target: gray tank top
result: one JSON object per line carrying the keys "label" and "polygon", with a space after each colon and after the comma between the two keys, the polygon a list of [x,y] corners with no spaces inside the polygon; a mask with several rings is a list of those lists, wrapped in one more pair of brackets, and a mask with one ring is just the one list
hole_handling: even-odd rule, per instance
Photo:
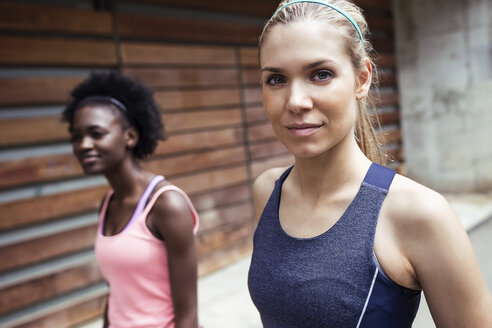
{"label": "gray tank top", "polygon": [[254,236],[254,247],[248,280],[250,295],[261,316],[264,327],[332,327],[336,328],[377,327],[411,327],[419,305],[420,291],[411,290],[395,284],[386,276],[376,260],[373,249],[375,232],[381,206],[396,172],[373,163],[370,168],[357,194],[341,217],[329,230],[318,236],[304,239],[292,237],[284,232],[280,224],[278,216],[282,185],[292,168],[288,169],[275,183],[275,187],[264,209]]}

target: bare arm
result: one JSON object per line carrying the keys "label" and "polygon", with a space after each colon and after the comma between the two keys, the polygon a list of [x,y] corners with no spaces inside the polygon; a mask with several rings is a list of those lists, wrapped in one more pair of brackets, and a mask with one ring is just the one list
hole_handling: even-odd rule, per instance
{"label": "bare arm", "polygon": [[437,327],[464,327],[469,328],[492,327],[492,299],[485,283],[469,239],[459,220],[445,199],[437,193],[427,190],[420,200],[423,205],[421,208],[414,206],[413,225],[406,232],[407,238],[403,237],[407,242],[405,248],[408,253],[408,258],[414,269],[419,283],[424,291],[433,318]]}
{"label": "bare arm", "polygon": [[185,199],[178,193],[174,191],[168,191],[161,195],[152,211],[152,222],[164,239],[166,245],[168,258],[171,290],[175,314],[175,328],[194,328],[198,327],[197,308],[197,257],[193,232],[193,218],[192,213]]}
{"label": "bare arm", "polygon": [[253,185],[253,196],[255,211],[255,215],[258,222],[269,198],[274,188],[275,182],[286,168],[276,168],[265,171],[257,177]]}

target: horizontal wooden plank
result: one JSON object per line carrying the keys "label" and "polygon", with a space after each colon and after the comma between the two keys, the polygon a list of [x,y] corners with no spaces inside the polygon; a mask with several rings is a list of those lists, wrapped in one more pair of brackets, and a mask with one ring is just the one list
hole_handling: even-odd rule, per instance
{"label": "horizontal wooden plank", "polygon": [[245,238],[252,238],[253,232],[253,219],[251,216],[249,220],[236,224],[221,226],[207,234],[198,235],[196,241],[198,255],[202,255],[227,246]]}
{"label": "horizontal wooden plank", "polygon": [[200,213],[200,224],[199,235],[206,235],[212,233],[218,229],[222,226],[233,224],[240,224],[246,222],[253,222],[253,210],[252,205],[250,202],[224,207],[217,209],[213,209],[206,211]]}
{"label": "horizontal wooden plank", "polygon": [[262,17],[268,17],[273,13],[279,2],[275,0],[250,0],[246,2],[239,0],[231,0],[227,1],[219,0],[209,0],[205,1],[199,0],[142,0],[141,2],[152,4],[172,6],[190,9],[193,10],[202,10],[216,12],[232,13],[236,14],[257,16]]}
{"label": "horizontal wooden plank", "polygon": [[[140,2],[163,5],[168,5],[192,9],[199,9],[211,11],[217,11],[229,13],[233,13],[247,15],[251,15],[268,18],[273,14],[279,2],[274,0],[251,0],[247,2],[239,0],[224,1],[220,0],[210,0],[206,1],[194,0],[143,0]],[[386,10],[391,10],[391,0],[356,0],[355,3],[365,8],[381,9]]]}
{"label": "horizontal wooden plank", "polygon": [[288,151],[283,144],[276,140],[272,140],[274,141],[270,141],[263,143],[261,143],[250,145],[249,149],[251,158],[253,160],[261,159],[279,155],[286,154]]}
{"label": "horizontal wooden plank", "polygon": [[231,164],[237,164],[245,162],[245,152],[243,146],[220,150],[214,150],[160,159],[154,159],[150,161],[147,161],[142,165],[147,169],[158,174],[162,174],[171,177],[175,175],[194,172],[199,170],[210,169],[216,167],[220,167]]}
{"label": "horizontal wooden plank", "polygon": [[69,33],[91,35],[110,35],[112,32],[111,12],[97,12],[92,10],[80,9],[72,9],[55,6],[22,3],[4,2],[0,4],[0,29],[5,30],[43,32]]}
{"label": "horizontal wooden plank", "polygon": [[[0,203],[0,213],[2,213],[2,220],[0,220],[0,231],[21,227],[32,224],[44,222],[62,217],[95,211],[99,208],[102,198],[109,188],[107,185],[42,196],[12,202]],[[193,196],[192,201],[198,211],[205,210],[246,200],[249,196],[248,189],[248,185],[244,183],[238,186],[226,187],[222,189]]]}
{"label": "horizontal wooden plank", "polygon": [[254,106],[248,106],[246,110],[246,114],[247,122],[250,123],[259,122],[263,122],[268,120],[265,110],[262,105],[256,105]]}
{"label": "horizontal wooden plank", "polygon": [[2,213],[2,220],[0,220],[0,231],[25,226],[31,224],[39,223],[62,217],[84,213],[97,210],[101,202],[103,196],[108,189],[108,186],[95,187],[43,196],[40,196],[22,200],[0,204],[0,213]]}
{"label": "horizontal wooden plank", "polygon": [[244,92],[245,102],[248,104],[257,104],[262,102],[262,90],[260,86],[256,86],[258,87],[248,87],[244,88]]}
{"label": "horizontal wooden plank", "polygon": [[64,104],[68,100],[70,91],[86,77],[18,77],[16,78],[0,78],[0,105],[19,105],[42,104],[55,104],[53,103]]}
{"label": "horizontal wooden plank", "polygon": [[215,69],[213,68],[124,68],[122,72],[126,75],[137,78],[144,82],[147,86],[154,88],[179,87],[200,87],[223,86],[236,86],[238,83],[238,74],[236,69],[230,68]]}
{"label": "horizontal wooden plank", "polygon": [[0,315],[5,314],[41,301],[63,295],[65,293],[99,282],[103,280],[99,267],[95,261],[91,261],[71,268],[34,279],[0,290]]}
{"label": "horizontal wooden plank", "polygon": [[392,32],[393,30],[393,21],[391,17],[389,16],[385,16],[370,14],[366,14],[366,18],[369,28],[370,32],[379,31],[383,31]]}
{"label": "horizontal wooden plank", "polygon": [[[210,1],[190,0],[145,0],[142,2],[165,5],[169,5],[192,9],[199,9],[208,10],[216,12],[236,13],[237,14],[258,16],[267,19],[273,14],[278,5],[279,1],[269,0],[254,0],[246,2],[239,0],[235,0],[226,2],[219,0]],[[391,11],[391,1],[386,0],[382,1],[374,0],[360,0],[355,1],[358,5],[364,7],[364,9],[377,9]]]}
{"label": "horizontal wooden plank", "polygon": [[0,36],[0,61],[0,65],[41,65],[64,66],[68,65],[83,66],[116,66],[117,62],[115,45],[113,41],[95,40],[82,40],[55,38],[16,37],[6,36]]}
{"label": "horizontal wooden plank", "polygon": [[[59,116],[51,116],[49,117],[42,117],[0,120],[0,146],[13,146],[46,143],[47,142],[54,142],[69,141],[68,127],[66,123],[61,122]],[[195,132],[177,135],[172,133],[166,141],[159,143],[157,148],[155,154],[169,154],[201,149],[206,148],[234,145],[242,142],[243,138],[242,128],[231,128],[222,130],[213,131]],[[207,127],[213,127],[222,122],[224,125],[239,124],[240,114],[238,109],[234,114],[228,113],[223,117],[224,111],[214,112],[218,114],[215,120],[213,120],[213,114],[201,114],[187,122],[179,122],[180,126],[175,126],[172,127],[167,124],[178,121],[182,114],[171,114],[164,119],[172,118],[166,124],[166,131],[170,130],[175,132],[182,129]],[[204,121],[198,120],[205,117],[210,119]],[[186,118],[194,115],[184,115]],[[180,124],[185,124],[184,127]]]}
{"label": "horizontal wooden plank", "polygon": [[371,40],[371,42],[376,52],[381,53],[394,53],[395,51],[395,43],[394,45],[395,40],[394,39],[389,37],[385,37],[373,36]]}
{"label": "horizontal wooden plank", "polygon": [[168,132],[176,132],[184,130],[210,128],[230,126],[241,124],[241,113],[240,109],[232,109],[230,110],[218,110],[198,112],[190,112],[180,113],[164,114],[162,118]]}
{"label": "horizontal wooden plank", "polygon": [[[84,174],[75,157],[71,154],[62,154],[58,155],[44,156],[0,162],[0,188],[5,188],[24,185],[34,183],[53,181],[80,176]],[[154,159],[145,163],[145,167],[159,174],[165,174],[169,176],[186,173],[191,171],[240,162],[244,160],[244,151],[242,147],[237,147],[230,149],[205,152],[201,153],[180,155],[176,157],[158,160]]]}
{"label": "horizontal wooden plank", "polygon": [[5,188],[24,185],[32,183],[36,183],[69,178],[82,175],[82,170],[75,157],[71,154],[63,154],[59,155],[45,156],[11,160],[0,162],[0,189]]}
{"label": "horizontal wooden plank", "polygon": [[245,84],[250,84],[259,85],[261,82],[261,73],[258,68],[244,68],[242,71],[242,83]]}
{"label": "horizontal wooden plank", "polygon": [[379,78],[379,81],[378,82],[380,86],[395,86],[396,88],[397,81],[397,77],[395,73],[381,73],[378,78]]}
{"label": "horizontal wooden plank", "polygon": [[400,114],[398,110],[392,110],[394,111],[383,112],[379,114],[381,125],[385,125],[398,124],[400,123]]}
{"label": "horizontal wooden plank", "polygon": [[230,47],[183,45],[162,45],[146,43],[128,42],[122,42],[121,47],[121,51],[123,64],[130,65],[174,65],[229,66],[235,65],[236,61],[234,48]]}
{"label": "horizontal wooden plank", "polygon": [[160,91],[155,93],[155,99],[164,111],[178,109],[186,109],[203,107],[224,106],[230,105],[231,106],[238,106],[240,101],[239,95],[239,91],[236,87],[231,89],[200,90],[184,91]]}
{"label": "horizontal wooden plank", "polygon": [[286,167],[294,164],[294,158],[289,152],[287,154],[254,161],[251,165],[252,177],[255,178],[262,173],[267,170],[271,168],[278,167]]}
{"label": "horizontal wooden plank", "polygon": [[217,130],[200,132],[196,132],[184,134],[171,135],[164,141],[159,143],[154,155],[167,155],[175,153],[187,152],[195,150],[217,148],[239,144],[243,142],[243,132],[242,128],[228,128],[230,129]]}
{"label": "horizontal wooden plank", "polygon": [[387,106],[398,105],[399,101],[399,96],[397,92],[395,91],[391,91],[393,92],[388,92],[380,93],[379,97],[377,98],[376,99],[376,105],[379,106]]}
{"label": "horizontal wooden plank", "polygon": [[218,190],[201,194],[195,195],[191,197],[192,202],[196,210],[200,212],[236,203],[243,203],[248,200],[250,196],[249,191],[249,187],[247,183],[243,183],[235,186],[228,187]]}
{"label": "horizontal wooden plank", "polygon": [[379,9],[384,10],[391,11],[392,7],[392,1],[390,0],[355,0],[354,2],[359,6],[364,8],[367,9],[371,8],[374,9]]}
{"label": "horizontal wooden plank", "polygon": [[248,137],[250,141],[270,140],[275,139],[275,135],[269,121],[260,124],[248,127]]}
{"label": "horizontal wooden plank", "polygon": [[170,179],[170,181],[182,189],[191,196],[195,194],[207,192],[205,191],[215,190],[244,183],[248,181],[248,175],[247,168],[244,164],[240,166],[224,169],[210,171],[177,178]]}
{"label": "horizontal wooden plank", "polygon": [[103,295],[77,304],[73,304],[54,312],[15,327],[18,328],[41,328],[64,327],[76,327],[76,326],[93,319],[100,318],[105,308],[107,296]]}
{"label": "horizontal wooden plank", "polygon": [[38,117],[32,118],[10,119],[0,120],[0,146],[12,146],[25,145],[40,144],[46,142],[65,141],[69,139],[68,126],[66,123],[62,123],[60,117]]}
{"label": "horizontal wooden plank", "polygon": [[93,245],[96,232],[96,225],[63,232],[56,234],[19,243],[0,248],[0,257],[3,261],[0,261],[0,273],[59,256],[92,247]]}
{"label": "horizontal wooden plank", "polygon": [[376,56],[375,60],[375,64],[380,67],[383,68],[389,68],[394,69],[396,66],[396,59],[395,54],[391,53],[380,53]]}
{"label": "horizontal wooden plank", "polygon": [[257,45],[258,36],[261,32],[262,28],[262,24],[246,24],[238,22],[230,21],[207,20],[198,18],[166,17],[118,13],[116,19],[118,32],[123,38],[142,39],[156,39],[168,41],[183,41],[200,43],[202,42],[232,44],[230,43]]}
{"label": "horizontal wooden plank", "polygon": [[199,276],[203,276],[211,273],[215,271],[228,265],[233,263],[239,259],[251,253],[252,249],[252,237],[247,237],[235,243],[230,244],[223,248],[210,253],[208,253],[200,257],[199,262],[199,269],[198,267]]}
{"label": "horizontal wooden plank", "polygon": [[246,67],[253,68],[257,68],[259,67],[258,56],[258,51],[257,47],[241,47],[240,50],[240,62],[241,66]]}

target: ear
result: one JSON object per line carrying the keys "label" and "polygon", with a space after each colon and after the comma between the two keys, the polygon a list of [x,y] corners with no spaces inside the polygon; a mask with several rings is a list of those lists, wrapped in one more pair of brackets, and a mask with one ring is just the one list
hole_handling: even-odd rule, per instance
{"label": "ear", "polygon": [[359,71],[357,76],[357,80],[356,99],[359,100],[363,99],[368,95],[372,80],[372,67],[371,63],[368,58],[365,58],[363,67]]}
{"label": "ear", "polygon": [[138,131],[134,128],[136,127],[130,127],[126,129],[125,134],[125,139],[127,147],[127,148],[132,149],[136,146],[139,138],[139,136]]}

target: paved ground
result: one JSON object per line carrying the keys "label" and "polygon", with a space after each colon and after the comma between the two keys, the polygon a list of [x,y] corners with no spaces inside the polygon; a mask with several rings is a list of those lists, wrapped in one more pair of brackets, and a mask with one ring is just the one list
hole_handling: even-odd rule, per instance
{"label": "paved ground", "polygon": [[[228,328],[232,327],[245,328],[254,328],[261,327],[259,316],[249,296],[247,285],[247,274],[249,266],[250,258],[246,257],[228,267],[199,280],[199,310],[200,320],[205,328]],[[492,261],[490,255],[492,251],[492,194],[480,194],[476,195],[450,195],[446,196],[457,213],[469,233],[483,273],[487,281],[488,287],[492,292]],[[428,328],[435,327],[424,300],[421,305],[414,327],[419,328]],[[91,324],[86,325],[82,328],[91,328],[100,327],[100,320]]]}

